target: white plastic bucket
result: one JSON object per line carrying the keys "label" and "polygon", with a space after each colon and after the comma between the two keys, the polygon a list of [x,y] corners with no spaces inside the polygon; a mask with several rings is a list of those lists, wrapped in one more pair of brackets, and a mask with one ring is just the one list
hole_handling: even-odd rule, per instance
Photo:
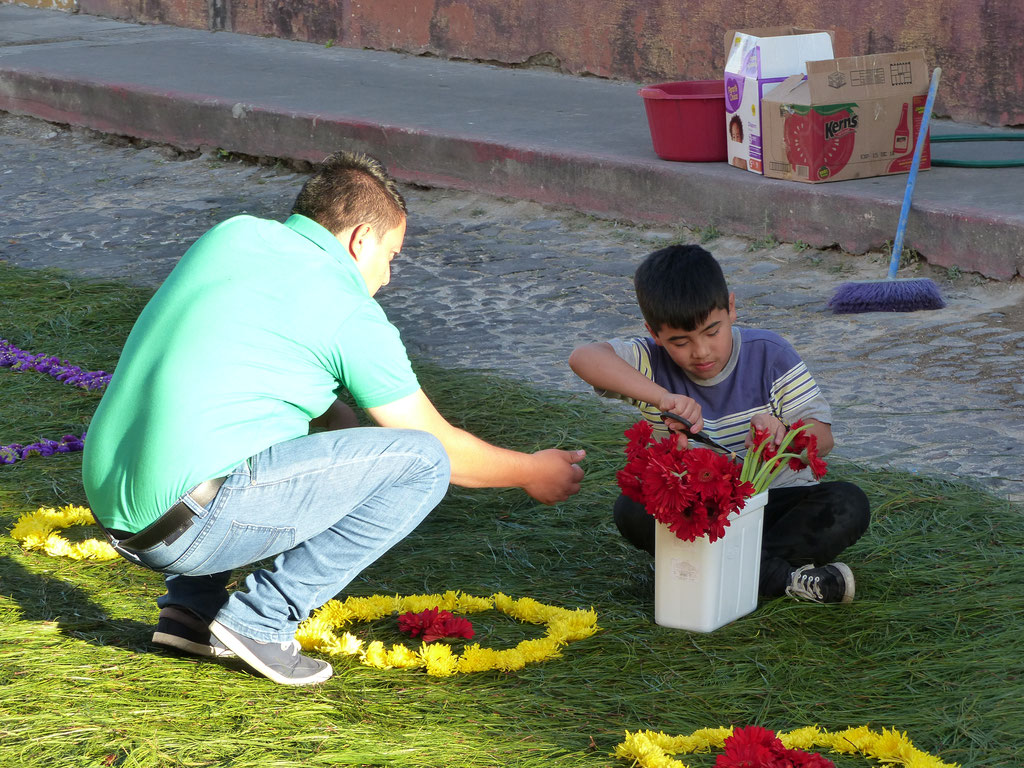
{"label": "white plastic bucket", "polygon": [[763,492],[748,499],[738,514],[732,517],[723,537],[711,544],[705,537],[691,542],[681,540],[662,523],[656,523],[655,558],[655,622],[663,626],[699,632],[711,632],[753,611],[757,605],[760,567],[763,512],[768,494]]}

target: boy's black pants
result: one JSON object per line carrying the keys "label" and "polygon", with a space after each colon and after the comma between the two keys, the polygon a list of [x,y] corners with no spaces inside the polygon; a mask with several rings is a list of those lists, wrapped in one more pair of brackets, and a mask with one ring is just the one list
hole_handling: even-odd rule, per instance
{"label": "boy's black pants", "polygon": [[[808,564],[821,565],[834,561],[839,554],[859,539],[866,530],[870,519],[869,501],[862,490],[854,484],[845,482],[824,482],[819,484],[775,489],[770,490],[764,512],[759,590],[761,596],[772,597],[783,595],[794,567]],[[614,506],[614,520],[621,534],[636,547],[654,555],[655,520],[640,504],[621,494]]]}

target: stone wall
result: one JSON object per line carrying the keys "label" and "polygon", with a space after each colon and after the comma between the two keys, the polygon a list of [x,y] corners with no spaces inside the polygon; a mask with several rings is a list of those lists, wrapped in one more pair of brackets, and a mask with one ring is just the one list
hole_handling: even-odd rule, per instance
{"label": "stone wall", "polygon": [[721,0],[576,0],[568,4],[545,0],[76,0],[30,0],[29,5],[77,7],[81,12],[116,18],[278,37],[351,47],[389,50],[511,65],[550,66],[567,73],[647,82],[720,78],[725,59],[724,36],[726,29],[784,24],[837,30],[837,47],[841,53],[860,54],[924,48],[930,66],[941,65],[944,73],[936,112],[962,121],[1000,125],[1024,125],[1024,3],[1017,0],[767,0],[740,2]]}

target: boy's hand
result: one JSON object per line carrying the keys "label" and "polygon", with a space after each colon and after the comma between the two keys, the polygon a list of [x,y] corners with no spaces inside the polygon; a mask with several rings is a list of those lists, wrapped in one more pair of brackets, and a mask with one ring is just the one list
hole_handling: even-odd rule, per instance
{"label": "boy's hand", "polygon": [[546,449],[532,454],[531,479],[522,487],[530,496],[544,504],[553,504],[565,500],[579,491],[584,473],[577,463],[585,457],[585,450],[566,451],[558,449]]}
{"label": "boy's hand", "polygon": [[753,432],[756,430],[769,432],[775,446],[778,446],[784,438],[787,432],[787,428],[783,422],[771,414],[765,413],[760,413],[751,418],[751,428],[748,432],[745,441],[745,445],[748,449],[752,446],[753,440]]}
{"label": "boy's hand", "polygon": [[699,433],[703,428],[703,422],[700,405],[693,399],[682,395],[670,394],[658,402],[658,410],[676,414],[691,422],[692,426],[689,431],[681,422],[671,419],[664,419],[669,430],[679,436],[678,447],[684,449],[688,446],[687,434]]}

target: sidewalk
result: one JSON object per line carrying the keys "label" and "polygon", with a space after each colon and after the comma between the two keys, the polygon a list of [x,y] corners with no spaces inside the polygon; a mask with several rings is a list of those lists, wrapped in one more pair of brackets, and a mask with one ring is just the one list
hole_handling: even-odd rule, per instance
{"label": "sidewalk", "polygon": [[[97,17],[0,5],[0,110],[188,147],[216,147],[252,155],[314,160],[343,145],[379,156],[400,180],[540,201],[621,218],[693,226],[713,225],[723,232],[826,246],[834,243],[853,253],[883,248],[895,233],[906,177],[900,176],[811,185],[765,179],[722,164],[670,163],[654,156],[642,104],[634,84],[396,54],[338,48],[232,34],[122,23]],[[940,266],[955,266],[1005,280],[1024,270],[1024,168],[996,169],[935,168],[919,176],[905,244]],[[986,130],[940,121],[935,133]],[[962,145],[943,145],[936,157],[963,151]]]}

